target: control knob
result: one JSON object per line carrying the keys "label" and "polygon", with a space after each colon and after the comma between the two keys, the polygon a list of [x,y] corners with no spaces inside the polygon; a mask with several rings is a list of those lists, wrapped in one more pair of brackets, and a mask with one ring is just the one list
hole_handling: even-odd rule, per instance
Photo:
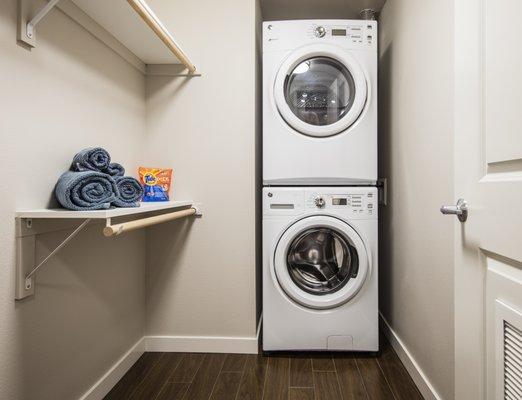
{"label": "control knob", "polygon": [[322,26],[317,26],[314,31],[314,35],[319,38],[320,38],[324,37],[326,33],[326,29]]}
{"label": "control knob", "polygon": [[319,196],[314,199],[314,202],[317,208],[324,208],[326,204],[326,202],[324,198],[320,196]]}

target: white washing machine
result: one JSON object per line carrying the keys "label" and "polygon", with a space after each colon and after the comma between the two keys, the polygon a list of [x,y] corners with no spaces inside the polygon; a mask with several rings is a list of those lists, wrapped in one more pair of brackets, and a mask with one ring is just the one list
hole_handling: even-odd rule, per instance
{"label": "white washing machine", "polygon": [[377,22],[361,20],[300,20],[263,22],[263,185],[374,185],[377,180]]}
{"label": "white washing machine", "polygon": [[271,187],[263,189],[263,349],[267,351],[290,350],[369,351],[378,351],[378,225],[377,214],[378,198],[377,189],[373,187],[313,187],[307,188]]}

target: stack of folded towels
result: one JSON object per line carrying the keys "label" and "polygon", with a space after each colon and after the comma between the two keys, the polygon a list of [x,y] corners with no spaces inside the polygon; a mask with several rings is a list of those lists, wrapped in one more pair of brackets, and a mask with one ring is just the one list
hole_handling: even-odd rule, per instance
{"label": "stack of folded towels", "polygon": [[107,209],[111,207],[139,207],[139,202],[143,194],[143,188],[136,179],[125,175],[125,168],[120,164],[111,162],[111,158],[108,152],[102,148],[90,148],[80,151],[74,158],[70,170],[65,172],[59,179],[55,188],[55,195],[59,203],[65,208],[77,211]]}

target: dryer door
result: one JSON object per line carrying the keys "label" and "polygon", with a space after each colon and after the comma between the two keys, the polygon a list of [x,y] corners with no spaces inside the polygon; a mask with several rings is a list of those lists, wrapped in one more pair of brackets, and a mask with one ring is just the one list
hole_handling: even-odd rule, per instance
{"label": "dryer door", "polygon": [[363,285],[369,272],[369,256],[361,238],[351,226],[337,218],[326,216],[311,216],[298,221],[285,231],[278,242],[275,250],[273,272],[281,288],[291,299],[304,306],[317,309],[325,309],[337,307],[347,302],[357,294]]}
{"label": "dryer door", "polygon": [[316,44],[303,47],[292,53],[283,63],[277,74],[273,90],[275,103],[281,116],[292,128],[300,133],[315,137],[326,137],[338,134],[346,130],[358,120],[365,106],[369,92],[367,80],[363,71],[358,62],[345,50],[332,45],[320,45]]}

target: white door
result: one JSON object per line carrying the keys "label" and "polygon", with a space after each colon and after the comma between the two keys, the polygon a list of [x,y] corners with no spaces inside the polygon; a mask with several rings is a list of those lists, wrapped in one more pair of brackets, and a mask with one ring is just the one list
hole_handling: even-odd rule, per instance
{"label": "white door", "polygon": [[522,399],[522,121],[522,22],[522,0],[460,0],[455,2],[455,138],[456,194],[468,202],[469,214],[466,222],[462,223],[456,219],[455,310],[455,367],[456,373],[455,400]]}

